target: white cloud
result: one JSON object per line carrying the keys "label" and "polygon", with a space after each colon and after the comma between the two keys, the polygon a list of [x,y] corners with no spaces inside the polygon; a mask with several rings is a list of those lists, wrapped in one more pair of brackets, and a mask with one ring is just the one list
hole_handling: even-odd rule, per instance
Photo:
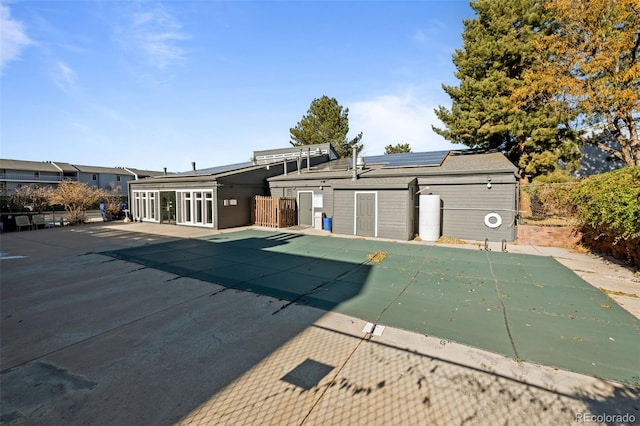
{"label": "white cloud", "polygon": [[[443,42],[442,37],[448,30],[446,25],[441,21],[437,19],[427,19],[425,27],[414,30],[411,39],[418,45],[430,48],[437,46],[441,46]],[[447,46],[447,52],[450,53]]]}
{"label": "white cloud", "polygon": [[53,72],[52,77],[54,82],[59,89],[68,94],[75,92],[77,88],[76,79],[76,74],[72,68],[71,68],[65,63],[61,61],[58,61]]}
{"label": "white cloud", "polygon": [[12,61],[19,60],[21,52],[26,46],[33,43],[26,34],[22,23],[11,18],[10,13],[10,9],[6,6],[0,4],[0,43],[2,47],[0,50],[0,70],[4,68],[8,62]]}
{"label": "white cloud", "polygon": [[419,43],[421,43],[425,42],[426,38],[426,37],[425,33],[421,30],[418,30],[414,32],[413,36],[413,40]]}
{"label": "white cloud", "polygon": [[191,38],[181,31],[182,26],[175,17],[170,14],[161,4],[155,4],[139,3],[138,5],[147,9],[132,12],[129,16],[130,23],[124,28],[120,28],[116,33],[116,37],[122,45],[142,52],[153,65],[161,69],[185,59],[185,51],[178,43]]}
{"label": "white cloud", "polygon": [[419,99],[410,93],[405,94],[380,96],[373,99],[349,103],[349,120],[350,134],[356,134],[363,131],[364,155],[380,155],[384,153],[385,146],[401,143],[408,143],[411,147],[413,152],[418,152],[459,148],[451,144],[432,130],[432,125],[440,126],[442,125],[435,115],[434,110],[437,106],[426,100]]}

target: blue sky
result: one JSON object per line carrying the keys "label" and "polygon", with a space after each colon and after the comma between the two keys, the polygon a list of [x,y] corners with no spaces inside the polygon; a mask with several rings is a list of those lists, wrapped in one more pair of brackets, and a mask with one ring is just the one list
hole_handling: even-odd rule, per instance
{"label": "blue sky", "polygon": [[307,111],[313,99],[327,94],[349,110],[350,136],[363,132],[364,155],[380,155],[388,144],[409,143],[414,152],[456,148],[430,130],[438,122],[432,110],[439,105],[450,105],[450,100],[441,88],[441,84],[457,84],[450,55],[461,46],[462,20],[475,16],[466,0],[432,1],[315,1],[1,1],[0,157],[12,159],[67,162],[84,165],[123,166],[154,170],[184,171],[196,160],[198,168],[247,161],[254,150],[289,147],[290,131]]}

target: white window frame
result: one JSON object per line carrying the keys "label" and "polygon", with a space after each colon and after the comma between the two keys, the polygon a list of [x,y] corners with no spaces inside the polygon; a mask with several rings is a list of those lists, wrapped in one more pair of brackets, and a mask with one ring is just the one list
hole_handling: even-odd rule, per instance
{"label": "white window frame", "polygon": [[[204,227],[213,228],[215,220],[215,210],[213,190],[209,189],[176,189],[176,224],[182,225]],[[199,206],[199,212],[195,211]],[[211,222],[208,221],[211,217]]]}
{"label": "white window frame", "polygon": [[132,210],[132,214],[135,220],[139,221],[159,223],[160,221],[159,191],[137,190],[133,190],[132,193],[133,197]]}

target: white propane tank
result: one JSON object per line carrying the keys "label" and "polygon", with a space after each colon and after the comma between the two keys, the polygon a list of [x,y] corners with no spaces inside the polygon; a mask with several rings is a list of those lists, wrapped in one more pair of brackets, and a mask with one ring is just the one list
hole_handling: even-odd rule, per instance
{"label": "white propane tank", "polygon": [[441,210],[440,203],[440,196],[431,194],[427,195],[419,195],[419,236],[422,241],[437,241],[440,236]]}

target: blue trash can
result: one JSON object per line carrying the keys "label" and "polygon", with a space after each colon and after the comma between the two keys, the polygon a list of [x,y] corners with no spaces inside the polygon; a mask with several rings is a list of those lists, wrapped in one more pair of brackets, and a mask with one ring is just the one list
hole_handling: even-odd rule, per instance
{"label": "blue trash can", "polygon": [[325,217],[323,221],[323,229],[327,231],[331,231],[332,229],[332,218],[330,217]]}

